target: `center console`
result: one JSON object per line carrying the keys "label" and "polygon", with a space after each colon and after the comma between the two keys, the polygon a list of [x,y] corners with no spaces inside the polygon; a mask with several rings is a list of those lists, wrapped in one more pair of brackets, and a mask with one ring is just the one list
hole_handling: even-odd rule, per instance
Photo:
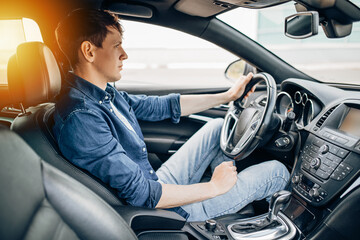
{"label": "center console", "polygon": [[[292,190],[291,197],[285,197],[284,193],[274,197],[270,203],[269,213],[250,218],[242,218],[237,214],[217,219],[212,219],[205,222],[195,222],[189,224],[206,239],[303,239],[316,228],[324,236],[335,229],[343,229],[343,217],[338,217],[342,214],[351,215],[352,210],[347,208],[347,203],[337,208],[337,202],[343,198],[348,200],[342,202],[351,201],[358,198],[351,197],[347,198],[347,194],[352,195],[351,190],[360,185],[360,129],[359,125],[360,113],[360,105],[340,104],[332,109],[332,112],[326,113],[326,119],[322,119],[321,125],[313,124],[305,134],[306,139],[302,144],[293,169],[290,185]],[[281,202],[280,199],[287,199]]]}
{"label": "center console", "polygon": [[325,122],[321,129],[314,127],[313,133],[310,133],[302,149],[291,180],[293,190],[306,201],[314,206],[322,206],[326,204],[331,200],[356,178],[360,169],[360,135],[359,131],[360,127],[356,125],[360,116],[360,110],[343,105],[338,107],[329,117],[329,121]]}

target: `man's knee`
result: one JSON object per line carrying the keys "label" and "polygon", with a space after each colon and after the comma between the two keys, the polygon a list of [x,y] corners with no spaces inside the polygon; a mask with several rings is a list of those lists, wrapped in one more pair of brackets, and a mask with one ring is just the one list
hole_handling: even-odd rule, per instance
{"label": "man's knee", "polygon": [[214,131],[216,131],[220,132],[223,125],[224,119],[222,118],[217,118],[215,119],[214,119],[210,121],[206,124],[206,126]]}
{"label": "man's knee", "polygon": [[289,171],[287,169],[285,165],[280,162],[276,160],[271,160],[273,161],[269,161],[265,163],[267,164],[266,169],[267,169],[271,172],[274,177],[280,177],[284,179],[284,181],[288,181],[290,177]]}

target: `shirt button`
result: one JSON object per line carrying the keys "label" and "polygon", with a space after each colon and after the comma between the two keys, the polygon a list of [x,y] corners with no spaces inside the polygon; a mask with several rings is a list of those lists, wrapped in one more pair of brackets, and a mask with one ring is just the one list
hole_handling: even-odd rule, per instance
{"label": "shirt button", "polygon": [[99,101],[100,104],[102,104],[102,101]]}
{"label": "shirt button", "polygon": [[113,109],[110,109],[110,112],[113,112]]}
{"label": "shirt button", "polygon": [[105,96],[106,101],[109,97],[107,96]]}
{"label": "shirt button", "polygon": [[152,170],[150,170],[150,174],[153,174],[155,172]]}
{"label": "shirt button", "polygon": [[145,146],[142,150],[144,153],[146,150]]}

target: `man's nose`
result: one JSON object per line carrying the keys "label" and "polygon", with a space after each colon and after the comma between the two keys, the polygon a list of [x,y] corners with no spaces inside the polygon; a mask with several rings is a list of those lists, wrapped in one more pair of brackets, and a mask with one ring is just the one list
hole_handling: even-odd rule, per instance
{"label": "man's nose", "polygon": [[128,59],[128,56],[125,50],[122,48],[122,51],[120,57],[121,60],[124,60]]}

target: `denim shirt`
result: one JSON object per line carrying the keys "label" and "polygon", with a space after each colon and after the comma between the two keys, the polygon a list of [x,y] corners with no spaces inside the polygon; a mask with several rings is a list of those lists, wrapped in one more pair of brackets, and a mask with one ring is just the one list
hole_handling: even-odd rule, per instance
{"label": "denim shirt", "polygon": [[[180,112],[179,94],[172,94],[160,97],[156,96],[132,95],[117,90],[108,83],[105,91],[85,80],[73,74],[69,73],[63,84],[59,99],[56,104],[54,116],[55,124],[53,130],[55,138],[63,155],[76,166],[86,170],[107,184],[116,189],[119,197],[125,199],[130,205],[143,207],[154,208],[160,199],[162,192],[162,187],[155,172],[149,163],[146,145],[137,119],[148,121],[157,121],[169,118],[175,123],[179,122],[181,113]],[[171,209],[187,219],[188,215],[183,209],[179,207]],[[119,118],[119,112],[126,120]]]}

